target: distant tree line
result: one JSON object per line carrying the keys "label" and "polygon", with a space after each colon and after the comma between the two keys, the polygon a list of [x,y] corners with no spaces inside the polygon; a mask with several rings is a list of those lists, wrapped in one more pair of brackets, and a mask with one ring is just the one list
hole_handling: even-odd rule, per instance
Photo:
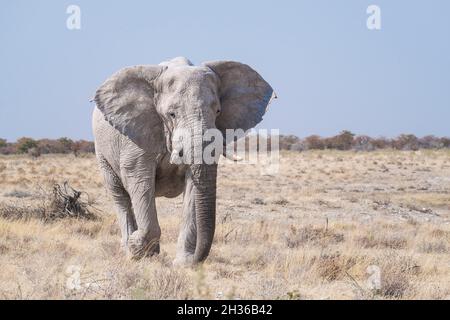
{"label": "distant tree line", "polygon": [[37,140],[27,137],[23,137],[14,142],[8,142],[4,139],[0,139],[0,154],[8,155],[11,154],[28,154],[32,156],[37,157],[43,154],[73,154],[77,155],[81,153],[93,153],[95,150],[93,142],[82,140],[75,141],[65,137],[57,139],[41,139]]}
{"label": "distant tree line", "polygon": [[[279,146],[281,150],[291,150],[296,151],[332,149],[343,150],[371,151],[379,149],[416,150],[423,149],[435,149],[450,148],[450,138],[444,137],[438,137],[431,135],[419,138],[411,134],[403,134],[395,138],[388,138],[382,137],[374,138],[363,135],[356,135],[346,130],[335,136],[329,137],[323,137],[316,135],[312,135],[305,138],[300,138],[293,135],[280,135],[279,140]],[[90,141],[80,140],[75,141],[65,137],[57,139],[41,139],[37,140],[27,137],[23,137],[14,142],[8,142],[4,139],[0,139],[0,154],[8,155],[11,154],[28,154],[32,156],[37,157],[43,154],[73,154],[78,155],[82,153],[95,153],[94,143]],[[248,148],[250,138],[246,137],[246,145]],[[270,140],[265,143],[270,150]],[[260,136],[259,140],[262,141]]]}
{"label": "distant tree line", "polygon": [[428,149],[435,149],[450,148],[450,138],[446,137],[438,137],[430,135],[419,138],[411,134],[402,134],[395,138],[388,138],[382,137],[374,138],[363,135],[358,135],[346,130],[333,137],[323,137],[316,135],[312,135],[302,139],[292,135],[286,136],[281,136],[279,141],[281,150],[292,150],[296,151],[313,150],[323,150],[328,149],[347,150],[370,151],[381,149],[411,150]]}

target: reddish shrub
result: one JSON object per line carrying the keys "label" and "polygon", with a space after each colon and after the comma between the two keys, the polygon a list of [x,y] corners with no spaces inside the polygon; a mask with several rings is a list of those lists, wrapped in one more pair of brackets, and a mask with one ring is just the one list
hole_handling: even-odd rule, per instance
{"label": "reddish shrub", "polygon": [[393,140],[392,144],[393,148],[400,150],[418,150],[420,147],[419,139],[414,135],[410,134],[403,134]]}
{"label": "reddish shrub", "polygon": [[324,139],[317,135],[312,135],[310,136],[305,138],[305,142],[307,150],[308,149],[315,149],[322,150],[326,148],[325,142]]}

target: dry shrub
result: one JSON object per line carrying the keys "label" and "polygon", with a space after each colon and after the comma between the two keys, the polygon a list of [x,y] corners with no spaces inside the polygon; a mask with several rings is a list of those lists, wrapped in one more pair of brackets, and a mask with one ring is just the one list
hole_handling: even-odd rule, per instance
{"label": "dry shrub", "polygon": [[4,194],[5,197],[20,198],[20,199],[25,198],[32,198],[34,195],[29,192],[20,190],[14,190],[10,192]]}
{"label": "dry shrub", "polygon": [[275,205],[284,206],[288,205],[289,203],[290,202],[286,199],[280,196],[277,196],[271,200],[271,203]]}
{"label": "dry shrub", "polygon": [[417,276],[421,271],[419,267],[412,257],[399,255],[393,252],[389,252],[378,259],[374,264],[380,266],[381,276],[381,289],[377,292],[384,297],[394,299],[398,299],[402,298],[408,294],[412,294],[415,289],[412,281],[414,276]]}
{"label": "dry shrub", "polygon": [[433,229],[430,234],[433,238],[447,240],[445,241],[450,242],[450,231],[439,229]]}
{"label": "dry shrub", "polygon": [[422,242],[419,246],[419,250],[424,253],[435,253],[442,254],[447,253],[449,252],[449,248],[447,247],[446,243],[442,241],[438,241],[430,242],[426,241],[428,242]]}
{"label": "dry shrub", "polygon": [[250,250],[248,251],[246,255],[241,257],[243,258],[238,262],[243,265],[253,270],[260,270],[264,268],[268,263],[268,262],[272,261],[271,257],[272,257],[270,253],[274,253],[267,249],[267,253],[265,250],[254,248],[256,249]]}
{"label": "dry shrub", "polygon": [[[223,266],[219,264],[215,267],[216,269],[216,274],[214,278],[217,279],[225,278],[226,279],[232,279],[236,277],[237,276],[241,275],[241,272],[239,271],[232,270],[227,266],[228,267],[223,267]],[[0,253],[1,251],[1,246],[0,248]]]}
{"label": "dry shrub", "polygon": [[254,198],[251,202],[252,204],[261,205],[266,205],[266,203],[263,199],[259,198]]}
{"label": "dry shrub", "polygon": [[74,189],[66,182],[63,184],[54,184],[51,192],[42,188],[41,187],[40,192],[33,197],[40,201],[36,204],[28,204],[24,202],[17,202],[13,204],[7,203],[0,203],[0,217],[11,220],[18,220],[36,218],[48,222],[63,218],[76,218],[94,220],[98,218],[93,205],[93,201],[88,199],[86,200],[82,199],[83,192],[78,191]]}
{"label": "dry shrub", "polygon": [[254,295],[259,299],[274,299],[274,296],[278,300],[296,300],[300,298],[298,292],[293,290],[286,293],[287,290],[289,290],[291,284],[285,279],[282,277],[268,277],[260,280],[256,285],[255,291]]}
{"label": "dry shrub", "polygon": [[5,203],[0,203],[0,217],[5,219],[14,220],[27,220],[31,218],[35,218],[42,219],[45,217],[45,208],[39,206],[35,206],[23,203],[17,202],[13,204]]}
{"label": "dry shrub", "polygon": [[260,220],[259,223],[255,223],[251,225],[238,225],[234,223],[222,222],[219,227],[214,241],[217,243],[221,243],[225,244],[232,243],[236,245],[239,244],[245,246],[247,246],[256,242],[265,242],[269,240],[272,235],[272,232],[270,228],[270,224],[263,220]]}
{"label": "dry shrub", "polygon": [[86,224],[86,223],[75,226],[74,231],[79,234],[86,236],[90,238],[95,239],[98,235],[102,229],[102,224],[97,222],[98,223],[90,224]]}
{"label": "dry shrub", "polygon": [[404,249],[407,245],[407,239],[399,236],[385,235],[376,235],[373,233],[369,233],[368,235],[362,236],[356,239],[357,244],[363,248],[368,249],[374,248],[385,249]]}
{"label": "dry shrub", "polygon": [[316,258],[312,259],[312,262],[316,271],[320,277],[328,281],[333,281],[343,279],[346,275],[347,271],[351,268],[356,264],[356,258],[353,257],[343,256],[338,252],[330,254],[324,254]]}
{"label": "dry shrub", "polygon": [[130,287],[130,294],[132,299],[145,300],[149,299],[154,300],[181,299],[185,299],[189,297],[188,282],[186,275],[180,271],[172,268],[160,268],[153,270],[149,277],[144,277],[138,274],[131,279],[127,280],[127,286]]}
{"label": "dry shrub", "polygon": [[187,279],[184,273],[174,269],[157,269],[155,271],[153,280],[151,284],[153,288],[150,297],[154,299],[158,299],[162,300],[167,299],[181,299],[186,298],[187,294]]}
{"label": "dry shrub", "polygon": [[339,243],[344,241],[344,235],[325,228],[316,227],[312,226],[308,226],[297,229],[295,226],[291,225],[289,233],[284,237],[286,244],[288,248],[296,248],[300,246],[305,244],[310,243],[314,245],[319,245],[326,246],[326,245]]}

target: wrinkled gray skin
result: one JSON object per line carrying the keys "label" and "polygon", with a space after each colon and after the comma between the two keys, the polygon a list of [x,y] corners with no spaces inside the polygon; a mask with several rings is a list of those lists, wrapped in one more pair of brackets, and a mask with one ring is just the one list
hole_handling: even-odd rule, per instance
{"label": "wrinkled gray skin", "polygon": [[217,164],[189,164],[192,159],[184,159],[187,164],[175,165],[173,160],[180,160],[194,144],[201,148],[205,146],[201,136],[191,136],[193,144],[187,145],[171,136],[175,128],[217,128],[223,132],[227,129],[250,129],[260,122],[273,95],[273,89],[259,74],[248,66],[237,62],[225,61],[208,62],[195,67],[186,58],[176,58],[158,65],[135,66],[123,69],[109,78],[97,91],[95,97],[96,106],[93,113],[93,126],[96,153],[106,186],[113,198],[118,214],[123,246],[132,257],[137,258],[158,253],[161,232],[155,205],[155,197],[162,196],[173,198],[184,192],[184,197],[181,228],[178,240],[175,263],[190,264],[201,262],[208,256],[213,239],[215,226],[216,186]]}

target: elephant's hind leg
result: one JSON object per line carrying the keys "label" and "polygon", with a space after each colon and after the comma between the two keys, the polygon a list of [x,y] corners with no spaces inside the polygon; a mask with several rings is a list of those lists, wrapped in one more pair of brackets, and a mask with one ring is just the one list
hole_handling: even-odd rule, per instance
{"label": "elephant's hind leg", "polygon": [[99,161],[106,187],[113,199],[117,212],[117,216],[122,238],[121,244],[126,252],[128,249],[127,245],[129,237],[137,228],[132,208],[131,200],[120,179],[115,173],[107,161],[103,157],[99,157]]}

